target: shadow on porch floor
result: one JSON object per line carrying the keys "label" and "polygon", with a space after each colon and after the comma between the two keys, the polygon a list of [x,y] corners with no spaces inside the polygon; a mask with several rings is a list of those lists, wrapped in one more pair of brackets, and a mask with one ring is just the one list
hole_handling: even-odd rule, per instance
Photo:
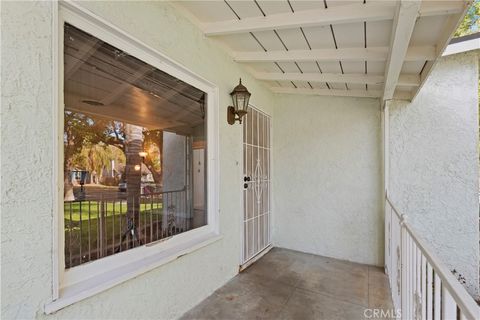
{"label": "shadow on porch floor", "polygon": [[[275,248],[243,272],[238,275],[194,308],[185,314],[181,319],[327,319],[374,319],[385,318],[385,311],[393,312],[387,277],[382,268],[359,264],[279,248]],[[376,318],[372,312],[378,312]]]}

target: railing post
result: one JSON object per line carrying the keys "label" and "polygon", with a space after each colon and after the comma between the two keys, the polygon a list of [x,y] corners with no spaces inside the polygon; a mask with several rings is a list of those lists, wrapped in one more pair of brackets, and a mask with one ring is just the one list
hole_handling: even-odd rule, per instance
{"label": "railing post", "polygon": [[408,299],[407,284],[408,279],[407,278],[407,245],[408,245],[407,240],[407,231],[405,225],[406,220],[408,216],[401,215],[399,222],[400,226],[400,253],[401,251],[400,258],[401,262],[400,263],[401,268],[400,272],[401,282],[401,293],[400,297],[401,301],[400,306],[401,304],[401,319],[407,319],[407,303]]}

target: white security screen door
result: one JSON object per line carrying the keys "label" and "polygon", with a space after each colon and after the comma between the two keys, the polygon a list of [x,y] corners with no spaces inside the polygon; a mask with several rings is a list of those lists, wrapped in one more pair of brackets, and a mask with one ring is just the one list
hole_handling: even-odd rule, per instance
{"label": "white security screen door", "polygon": [[271,118],[266,114],[250,106],[248,113],[243,119],[244,182],[243,189],[244,202],[243,233],[242,265],[246,263],[270,245],[270,224],[271,216],[270,193],[270,132]]}

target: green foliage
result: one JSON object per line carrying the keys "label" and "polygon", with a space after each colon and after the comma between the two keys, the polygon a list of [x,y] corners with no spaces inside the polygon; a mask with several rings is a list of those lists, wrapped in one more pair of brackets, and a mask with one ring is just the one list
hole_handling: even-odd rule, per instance
{"label": "green foliage", "polygon": [[470,7],[467,12],[464,19],[456,31],[453,37],[459,37],[475,33],[480,31],[480,0],[475,0]]}
{"label": "green foliage", "polygon": [[123,126],[123,124],[115,121],[110,121],[93,118],[77,112],[66,111],[64,115],[65,124],[64,141],[65,166],[68,170],[74,166],[83,169],[100,171],[103,166],[109,168],[111,159],[125,163],[123,152],[125,136]]}
{"label": "green foliage", "polygon": [[104,168],[109,171],[111,170],[111,161],[114,160],[116,164],[125,164],[126,160],[124,152],[119,148],[113,145],[107,145],[102,142],[95,144],[87,144],[83,146],[80,152],[73,154],[71,161],[72,166],[77,169],[86,170],[91,172],[96,171],[99,175]]}

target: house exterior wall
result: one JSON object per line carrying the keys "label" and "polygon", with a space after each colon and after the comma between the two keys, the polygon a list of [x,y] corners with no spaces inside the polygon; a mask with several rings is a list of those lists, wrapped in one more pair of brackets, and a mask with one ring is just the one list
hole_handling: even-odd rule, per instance
{"label": "house exterior wall", "polygon": [[241,191],[242,183],[242,127],[238,125],[231,126],[226,123],[226,108],[231,102],[229,93],[238,82],[239,76],[252,93],[252,103],[272,115],[273,97],[265,87],[250,76],[211,40],[205,39],[200,31],[169,4],[160,2],[81,2],[83,6],[217,85],[220,93],[219,115],[220,181],[220,231],[223,236],[221,240],[165,265],[48,316],[43,313],[43,306],[52,300],[52,218],[55,213],[53,201],[56,186],[53,176],[54,169],[53,138],[54,117],[52,104],[54,95],[52,63],[53,23],[55,2],[1,2],[1,77],[2,81],[1,162],[1,233],[2,319],[21,318],[51,319],[56,318],[109,319],[160,318],[164,319],[177,317],[195,305],[236,274],[239,262],[242,207]]}
{"label": "house exterior wall", "polygon": [[310,253],[375,265],[383,265],[383,231],[380,104],[378,99],[327,97],[291,95],[278,95],[273,119],[275,139],[273,155],[274,173],[274,222],[273,241],[274,245]]}
{"label": "house exterior wall", "polygon": [[414,102],[388,101],[390,129],[389,148],[389,196],[398,210],[407,215],[409,220],[438,256],[451,270],[455,269],[466,278],[466,288],[474,297],[478,297],[479,273],[479,220],[478,125],[478,56],[474,53],[464,53],[441,58]]}

